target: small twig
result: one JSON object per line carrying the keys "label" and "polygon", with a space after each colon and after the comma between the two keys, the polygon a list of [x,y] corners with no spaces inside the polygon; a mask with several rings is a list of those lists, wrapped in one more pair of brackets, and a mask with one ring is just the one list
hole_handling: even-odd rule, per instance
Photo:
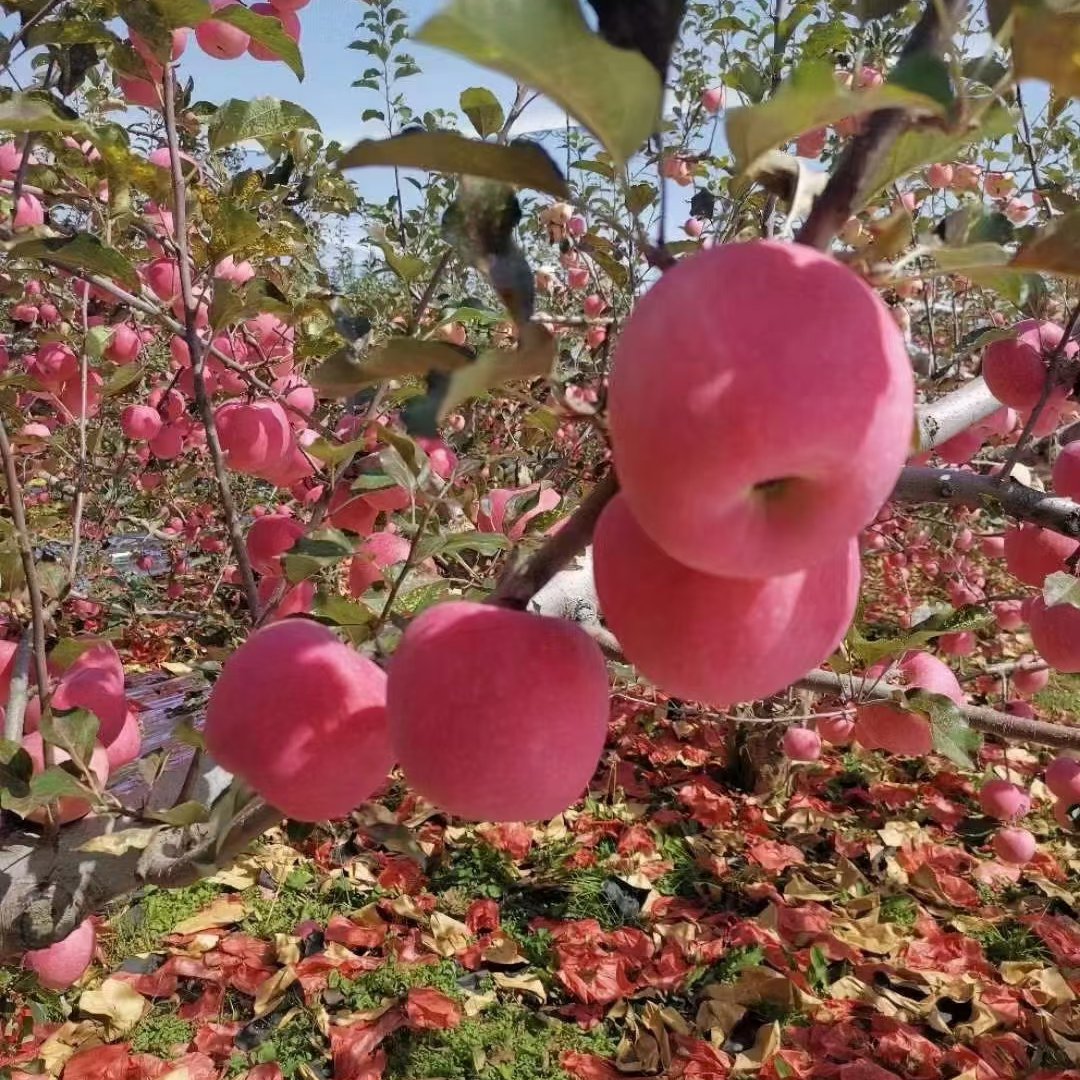
{"label": "small twig", "polygon": [[25,38],[32,29],[47,18],[63,4],[66,0],[49,0],[33,15],[29,16],[6,44],[7,57],[10,57],[11,52],[22,43]]}
{"label": "small twig", "polygon": [[440,281],[452,261],[453,253],[452,249],[447,249],[439,260],[425,289],[418,302],[410,320],[409,331],[413,335],[420,325],[425,315]]}
{"label": "small twig", "polygon": [[82,534],[82,521],[84,512],[87,465],[87,426],[89,359],[86,346],[86,336],[88,332],[88,318],[89,290],[84,290],[81,305],[81,317],[83,337],[83,346],[80,357],[80,415],[78,419],[78,455],[75,482],[76,486],[73,509],[72,540],[68,571],[68,587],[73,586],[77,576]]}
{"label": "small twig", "polygon": [[[959,706],[960,713],[974,730],[1013,741],[1026,742],[1050,747],[1080,749],[1080,727],[1059,725],[1012,715],[984,707]],[[842,695],[852,700],[887,700],[893,695],[892,687],[882,684],[871,688],[860,678],[844,677],[822,670],[814,670],[795,683],[796,687],[807,689],[819,694]]]}
{"label": "small twig", "polygon": [[[45,607],[36,569],[33,550],[25,514],[25,509],[13,451],[4,422],[0,417],[0,451],[8,493],[8,500],[11,511],[31,609],[33,650],[36,683],[41,703],[43,717],[48,716],[49,678],[47,663],[45,625]],[[46,743],[45,750],[47,757],[51,748]]]}
{"label": "small twig", "polygon": [[592,490],[560,529],[530,558],[508,569],[489,598],[488,603],[524,610],[532,597],[589,544],[601,511],[618,491],[618,480],[611,470]]}
{"label": "small twig", "polygon": [[164,109],[167,140],[170,153],[175,227],[184,314],[184,334],[191,360],[196,406],[202,420],[232,547],[240,572],[247,605],[251,619],[257,620],[259,606],[256,584],[232,494],[226,465],[217,430],[213,410],[206,387],[204,370],[206,351],[197,327],[197,303],[194,293],[188,246],[186,208],[186,188],[178,139],[175,106],[175,69],[173,63],[167,63],[164,74]]}
{"label": "small twig", "polygon": [[33,649],[33,630],[32,626],[25,629],[21,637],[16,651],[5,714],[4,736],[9,742],[20,743],[24,733],[24,721],[29,693],[29,672]]}

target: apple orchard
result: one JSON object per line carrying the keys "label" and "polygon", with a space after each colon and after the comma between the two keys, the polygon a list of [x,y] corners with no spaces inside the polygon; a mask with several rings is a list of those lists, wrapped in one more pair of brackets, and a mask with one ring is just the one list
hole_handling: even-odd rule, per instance
{"label": "apple orchard", "polygon": [[[1036,697],[1080,670],[1080,246],[1077,13],[1055,4],[640,0],[447,0],[422,24],[389,0],[353,4],[355,68],[339,74],[373,136],[348,147],[327,140],[306,108],[268,96],[208,103],[184,72],[193,51],[238,67],[237,86],[280,64],[304,78],[304,35],[324,0],[6,0],[0,158],[3,330],[0,363],[1,806],[0,953],[43,987],[64,993],[89,977],[104,912],[135,890],[184,888],[230,865],[282,822],[339,835],[392,786],[449,828],[573,819],[575,803],[627,784],[616,736],[638,722],[705,739],[716,799],[738,790],[773,821],[843,761],[929,779],[982,828],[962,834],[964,864],[982,883],[1057,880],[1077,916],[1080,726]],[[145,739],[131,680],[162,668],[196,673],[209,689],[204,714],[171,737],[186,752],[171,802],[131,799],[122,778],[180,768]],[[424,113],[409,105],[413,39],[509,76],[518,89],[507,101],[481,86]],[[1003,1078],[1031,1071],[819,1071],[795,1056],[757,1061],[762,1076]],[[538,134],[527,122],[540,97],[566,111],[566,126]],[[113,556],[122,538],[138,541],[125,571]],[[1073,1016],[1069,1057],[1080,1069],[1080,1019]],[[1080,996],[1080,945],[1066,981]],[[932,836],[943,794],[923,818]],[[602,1076],[569,1057],[571,1075]]]}

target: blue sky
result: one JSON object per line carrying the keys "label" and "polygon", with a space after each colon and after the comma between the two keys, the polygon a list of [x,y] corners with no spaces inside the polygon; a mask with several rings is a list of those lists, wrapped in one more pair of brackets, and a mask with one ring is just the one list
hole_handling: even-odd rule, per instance
{"label": "blue sky", "polygon": [[[367,54],[348,49],[364,9],[361,0],[314,0],[300,12],[302,24],[301,47],[308,75],[301,84],[284,64],[262,63],[245,57],[231,62],[213,60],[192,44],[184,58],[182,71],[195,77],[197,96],[216,102],[232,97],[275,96],[301,104],[318,119],[328,137],[349,145],[363,137],[386,135],[378,121],[365,125],[359,120],[364,109],[382,104],[371,91],[350,87],[372,60]],[[512,81],[494,72],[476,66],[447,53],[409,41],[407,49],[417,60],[423,72],[401,83],[411,105],[418,113],[433,107],[457,108],[460,91],[480,84],[494,90],[506,107],[513,100],[514,88]],[[534,103],[517,129],[519,134],[532,127],[551,127],[563,122],[563,112],[550,103]],[[441,5],[442,0],[399,0],[399,7],[408,13],[410,28],[415,29]]]}

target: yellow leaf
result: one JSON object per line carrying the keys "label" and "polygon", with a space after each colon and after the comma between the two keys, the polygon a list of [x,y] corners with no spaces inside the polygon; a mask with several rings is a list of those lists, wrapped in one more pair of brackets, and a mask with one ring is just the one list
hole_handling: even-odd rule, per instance
{"label": "yellow leaf", "polygon": [[546,1002],[546,992],[542,980],[536,975],[523,975],[517,976],[496,972],[491,975],[495,986],[502,990],[521,993],[533,997],[541,1003]]}
{"label": "yellow leaf", "polygon": [[115,979],[108,979],[96,990],[84,992],[79,1001],[79,1011],[101,1022],[106,1040],[111,1041],[125,1036],[135,1028],[148,1007],[147,1001],[129,984]]}
{"label": "yellow leaf", "polygon": [[275,1009],[288,989],[297,982],[297,975],[295,969],[291,966],[282,969],[262,982],[257,990],[254,1001],[254,1017],[262,1017]]}
{"label": "yellow leaf", "polygon": [[182,935],[196,934],[204,930],[231,925],[240,921],[247,913],[247,906],[241,897],[229,895],[217,898],[213,903],[202,911],[174,927],[174,933]]}

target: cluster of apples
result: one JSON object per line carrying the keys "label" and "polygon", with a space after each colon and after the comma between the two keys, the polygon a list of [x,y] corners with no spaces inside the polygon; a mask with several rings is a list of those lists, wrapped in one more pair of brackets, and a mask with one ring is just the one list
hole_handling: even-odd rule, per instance
{"label": "cluster of apples", "polygon": [[622,491],[601,514],[593,543],[596,583],[604,615],[630,661],[668,693],[721,707],[774,694],[826,659],[838,645],[854,612],[860,581],[859,535],[894,487],[910,446],[914,393],[913,377],[902,337],[881,300],[859,277],[833,259],[799,245],[755,241],[716,247],[682,260],[640,301],[618,342],[610,383],[609,414],[613,453]]}
{"label": "cluster of apples", "polygon": [[581,795],[598,763],[607,730],[608,684],[605,660],[597,645],[576,624],[463,600],[429,607],[409,625],[386,673],[372,661],[341,642],[328,628],[304,619],[285,620],[258,630],[227,660],[210,696],[205,731],[207,746],[216,761],[248,782],[265,800],[292,818],[309,822],[342,817],[380,788],[396,762],[415,791],[449,813],[472,820],[510,821],[551,818]]}
{"label": "cluster of apples", "polygon": [[[197,45],[209,56],[221,60],[234,60],[246,54],[259,61],[278,61],[280,56],[251,37],[246,31],[221,19],[208,18],[193,27]],[[145,65],[147,76],[115,73],[116,82],[129,105],[158,110],[162,109],[161,86],[164,71],[161,61],[146,42],[132,29],[128,40]],[[310,0],[269,0],[248,5],[251,12],[276,19],[287,36],[297,43],[301,37],[301,24],[297,12],[307,6]],[[186,49],[189,38],[188,28],[179,28],[173,31],[171,59],[177,61]],[[244,6],[240,0],[210,0],[213,12],[234,6]]]}

